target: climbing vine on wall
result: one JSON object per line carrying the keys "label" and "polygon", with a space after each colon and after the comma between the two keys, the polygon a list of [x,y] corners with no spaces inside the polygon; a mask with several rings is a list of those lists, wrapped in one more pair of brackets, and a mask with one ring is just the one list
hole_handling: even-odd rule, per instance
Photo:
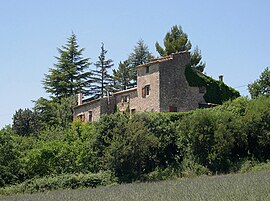
{"label": "climbing vine on wall", "polygon": [[205,101],[209,103],[221,104],[225,101],[234,99],[240,96],[240,93],[231,87],[227,86],[224,82],[215,80],[212,78],[198,72],[189,66],[186,66],[185,73],[186,78],[189,84],[189,86],[194,87],[204,87],[206,88],[206,92],[204,96]]}

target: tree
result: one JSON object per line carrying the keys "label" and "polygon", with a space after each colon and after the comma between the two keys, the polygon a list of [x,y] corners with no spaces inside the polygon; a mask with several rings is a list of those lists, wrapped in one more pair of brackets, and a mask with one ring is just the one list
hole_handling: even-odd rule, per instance
{"label": "tree", "polygon": [[86,95],[88,95],[87,89],[89,86],[89,80],[91,75],[91,71],[87,71],[90,65],[89,58],[83,58],[82,55],[84,48],[80,49],[77,43],[76,34],[72,33],[71,37],[69,37],[65,46],[62,46],[62,49],[58,48],[58,51],[60,55],[59,57],[54,57],[57,59],[57,63],[53,65],[56,68],[49,68],[49,74],[45,74],[45,79],[43,80],[43,84],[46,91],[51,94],[53,98],[59,99],[77,94],[81,92]]}
{"label": "tree", "polygon": [[206,65],[205,62],[200,61],[202,60],[201,52],[198,47],[197,45],[194,50],[191,53],[191,59],[190,64],[191,62],[191,67],[195,68],[201,72],[203,72],[205,68]]}
{"label": "tree", "polygon": [[19,109],[18,112],[17,110],[13,116],[13,123],[12,128],[14,132],[15,133],[19,135],[25,136],[33,134],[38,132],[39,130],[39,121],[38,114],[29,109]]}
{"label": "tree", "polygon": [[137,84],[137,71],[135,67],[139,65],[145,64],[145,63],[149,62],[150,59],[154,57],[153,56],[149,50],[147,45],[146,45],[142,39],[140,39],[137,43],[137,44],[134,48],[132,53],[129,56],[128,60],[130,64],[131,68],[130,69],[131,83],[133,82],[133,86],[136,86]]}
{"label": "tree", "polygon": [[154,134],[149,131],[140,115],[136,115],[127,122],[123,122],[118,121],[117,125],[113,129],[113,137],[111,141],[109,146],[105,150],[105,160],[110,170],[113,170],[115,174],[121,182],[130,182],[136,180],[141,179],[142,175],[151,172],[156,166],[156,153],[159,143],[158,138],[154,136]]}
{"label": "tree", "polygon": [[107,50],[105,50],[104,45],[102,42],[101,51],[101,52],[98,58],[99,59],[95,64],[96,68],[97,69],[93,71],[93,88],[92,86],[93,93],[99,97],[103,97],[109,91],[107,90],[111,90],[112,78],[108,71],[110,70],[113,65],[113,60],[109,59],[106,59],[106,56]]}
{"label": "tree", "polygon": [[133,85],[131,76],[131,72],[129,62],[130,61],[126,60],[122,63],[122,62],[119,63],[118,68],[117,70],[113,69],[114,88],[116,90],[125,90],[132,87]]}
{"label": "tree", "polygon": [[11,134],[11,131],[7,129],[1,129],[0,132],[0,171],[0,187],[3,187],[9,184],[14,184],[18,182],[19,180],[18,171],[19,173],[20,165],[19,154],[18,147],[14,141],[14,139]]}
{"label": "tree", "polygon": [[[164,39],[164,45],[165,49],[161,47],[159,43],[157,41],[156,44],[156,49],[160,56],[167,56],[173,53],[179,52],[182,51],[190,51],[192,46],[191,42],[189,41],[188,36],[187,34],[183,32],[182,27],[176,25],[172,27],[170,32],[167,32],[167,33]],[[202,59],[201,52],[197,46],[196,47],[191,53],[191,67],[193,67],[202,72],[203,72],[205,67],[205,63],[200,60]]]}
{"label": "tree", "polygon": [[248,89],[251,95],[251,99],[252,97],[253,99],[261,96],[269,96],[270,94],[270,71],[268,67],[261,73],[261,74],[259,79],[258,79],[251,84],[248,85]]}
{"label": "tree", "polygon": [[58,101],[50,100],[48,100],[42,97],[40,98],[36,101],[34,101],[35,103],[34,109],[37,113],[39,118],[40,125],[41,127],[52,126],[59,126],[63,128],[67,128],[72,121],[73,119],[73,108],[75,104],[76,100],[75,101],[75,96],[70,96],[72,97],[65,97]]}
{"label": "tree", "polygon": [[187,34],[183,32],[182,27],[176,25],[172,27],[170,32],[167,32],[167,33],[164,39],[164,43],[165,49],[160,46],[158,42],[156,42],[156,49],[160,55],[161,56],[166,56],[171,54],[174,53],[187,50],[190,50],[192,46],[190,41],[188,40],[188,36]]}

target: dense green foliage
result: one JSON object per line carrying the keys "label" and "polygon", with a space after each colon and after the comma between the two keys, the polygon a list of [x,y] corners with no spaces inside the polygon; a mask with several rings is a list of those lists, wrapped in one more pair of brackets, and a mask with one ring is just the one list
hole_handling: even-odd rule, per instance
{"label": "dense green foliage", "polygon": [[48,177],[38,178],[34,178],[30,180],[24,182],[15,186],[8,187],[3,189],[0,189],[0,194],[8,194],[27,193],[42,192],[50,190],[69,189],[71,189],[91,187],[93,188],[99,186],[104,186],[110,184],[115,181],[117,181],[115,179],[110,172],[106,171],[108,172],[91,173],[85,174],[68,174]]}
{"label": "dense green foliage", "polygon": [[2,187],[6,185],[16,183],[19,179],[20,175],[19,172],[20,166],[19,157],[19,153],[17,149],[16,148],[16,143],[15,143],[13,138],[10,134],[10,130],[6,130],[4,129],[0,131],[0,187]]}
{"label": "dense green foliage", "polygon": [[242,166],[248,166],[247,160],[262,162],[269,160],[270,152],[270,98],[266,97],[251,100],[241,97],[211,109],[201,109],[185,113],[147,113],[131,115],[119,113],[104,116],[97,122],[92,124],[76,121],[67,127],[56,126],[44,128],[38,135],[17,135],[10,127],[0,130],[0,165],[1,169],[0,178],[1,186],[17,183],[21,183],[33,178],[48,177],[57,175],[98,173],[100,171],[109,171],[118,178],[118,182],[129,182],[137,180],[146,181],[160,180],[168,178],[205,174],[234,172],[240,170]]}
{"label": "dense green foliage", "polygon": [[52,95],[53,98],[60,99],[63,97],[67,97],[78,94],[80,92],[87,95],[90,91],[86,89],[89,87],[89,81],[91,73],[88,69],[90,64],[89,58],[83,58],[82,55],[84,49],[79,49],[79,44],[78,46],[76,36],[73,32],[72,35],[69,37],[66,45],[62,47],[62,49],[58,48],[60,56],[56,58],[58,63],[54,64],[54,68],[49,68],[49,74],[46,74],[43,83],[45,90]]}
{"label": "dense green foliage", "polygon": [[49,100],[42,97],[40,98],[36,101],[34,101],[35,105],[33,109],[36,115],[37,120],[38,118],[39,130],[40,130],[47,127],[55,127],[60,126],[64,128],[68,127],[73,118],[73,108],[75,104],[76,106],[76,100],[75,96],[71,96],[69,97],[64,97],[57,101],[53,100]]}
{"label": "dense green foliage", "polygon": [[251,84],[248,85],[248,88],[252,98],[256,98],[260,96],[269,96],[270,94],[270,69],[267,67],[261,74],[259,79],[258,79]]}
{"label": "dense green foliage", "polygon": [[209,103],[222,104],[222,103],[231,99],[234,99],[240,96],[240,93],[234,89],[228,86],[221,81],[218,81],[199,72],[195,69],[190,66],[187,66],[185,70],[185,75],[188,82],[190,86],[195,87],[203,87],[206,89],[206,93],[204,96],[205,101]]}
{"label": "dense green foliage", "polygon": [[12,128],[14,132],[15,133],[21,135],[26,135],[37,134],[40,128],[39,116],[37,112],[29,109],[23,109],[25,110],[19,109],[18,112],[17,110],[13,116],[13,121]]}

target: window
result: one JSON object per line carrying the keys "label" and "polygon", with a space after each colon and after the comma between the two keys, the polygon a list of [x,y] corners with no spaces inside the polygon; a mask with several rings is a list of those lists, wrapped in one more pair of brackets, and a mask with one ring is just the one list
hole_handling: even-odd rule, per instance
{"label": "window", "polygon": [[89,122],[93,122],[93,115],[92,111],[89,111],[89,117],[88,115],[89,119]]}
{"label": "window", "polygon": [[81,114],[77,116],[81,121],[81,122],[85,122],[85,114]]}
{"label": "window", "polygon": [[131,114],[135,114],[136,110],[137,109],[131,109]]}
{"label": "window", "polygon": [[169,112],[177,112],[177,107],[173,106],[169,106]]}
{"label": "window", "polygon": [[121,99],[122,103],[128,103],[130,99],[130,96],[128,95],[124,95],[124,97],[123,95]]}
{"label": "window", "polygon": [[145,70],[146,68],[146,71],[144,72],[149,73],[149,66],[146,66]]}
{"label": "window", "polygon": [[150,95],[150,85],[146,85],[143,89],[142,87],[142,97],[144,98],[149,95]]}

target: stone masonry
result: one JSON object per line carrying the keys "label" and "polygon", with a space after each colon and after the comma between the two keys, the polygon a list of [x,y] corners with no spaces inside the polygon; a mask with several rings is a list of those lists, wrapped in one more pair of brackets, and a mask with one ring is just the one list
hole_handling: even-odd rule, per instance
{"label": "stone masonry", "polygon": [[110,114],[115,112],[117,108],[122,112],[127,111],[127,110],[132,113],[137,112],[176,112],[189,111],[198,108],[200,104],[204,104],[206,103],[203,97],[206,91],[198,89],[200,87],[190,87],[185,76],[185,69],[188,64],[190,64],[190,52],[185,51],[170,55],[170,56],[154,59],[147,63],[136,67],[137,71],[137,87],[113,93],[111,96],[83,102],[79,101],[77,106],[74,109],[74,119],[79,117],[84,121],[96,121],[104,114]]}

